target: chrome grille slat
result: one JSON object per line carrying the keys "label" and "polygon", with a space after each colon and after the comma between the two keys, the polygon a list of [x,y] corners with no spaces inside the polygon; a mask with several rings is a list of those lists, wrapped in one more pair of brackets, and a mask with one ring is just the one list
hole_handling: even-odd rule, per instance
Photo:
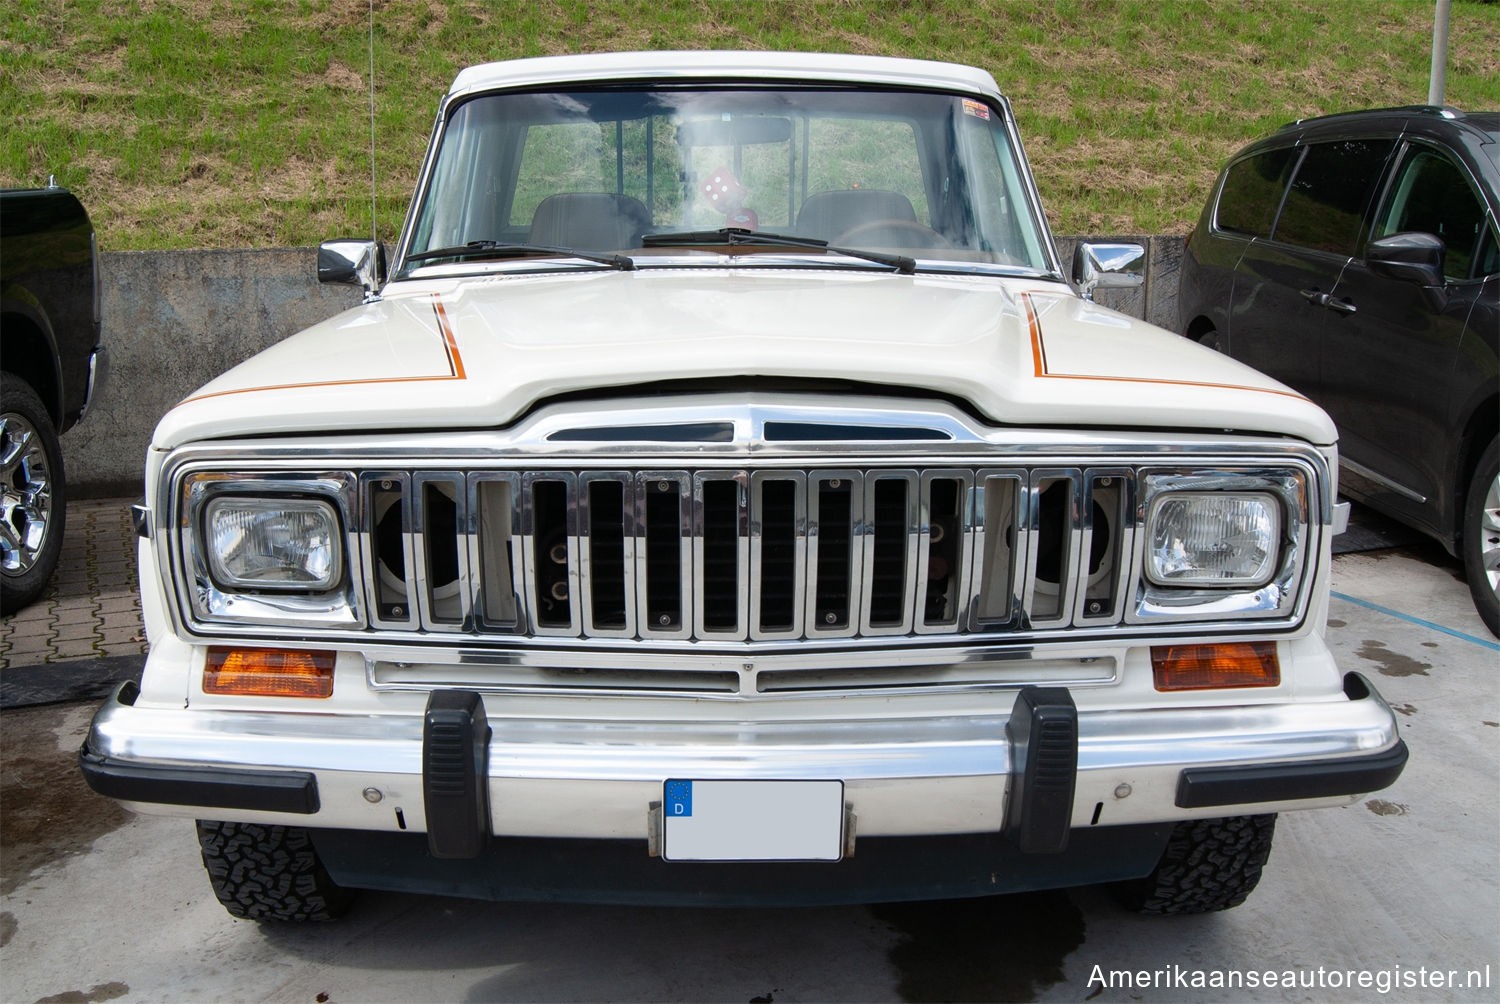
{"label": "chrome grille slat", "polygon": [[863,528],[864,484],[862,472],[851,470],[815,471],[808,478],[807,577],[805,631],[809,637],[852,637],[857,633],[859,618],[853,606],[859,596],[857,588],[862,576],[863,551],[860,539]]}
{"label": "chrome grille slat", "polygon": [[628,472],[588,472],[579,477],[579,533],[581,541],[580,594],[584,634],[593,637],[634,637],[636,633],[636,610],[634,600],[636,576],[635,546],[637,535],[635,512],[636,484]]}
{"label": "chrome grille slat", "polygon": [[1138,473],[1131,467],[1038,467],[1029,468],[867,468],[654,470],[384,471],[362,474],[359,543],[371,628],[480,636],[724,642],[957,635],[1121,624],[1129,607]]}
{"label": "chrome grille slat", "polygon": [[468,519],[469,567],[478,571],[466,590],[480,630],[516,629],[523,624],[524,608],[521,599],[525,592],[518,580],[520,559],[519,546],[519,520],[516,502],[519,474],[470,475]]}
{"label": "chrome grille slat", "polygon": [[748,474],[744,472],[715,472],[695,474],[693,493],[693,536],[694,632],[697,637],[742,641],[747,635],[750,593],[748,571],[749,553]]}
{"label": "chrome grille slat", "polygon": [[866,475],[864,532],[862,536],[863,566],[866,572],[861,578],[860,633],[867,636],[910,633],[915,612],[919,539],[917,498],[919,477],[915,470],[872,472]]}
{"label": "chrome grille slat", "polygon": [[953,632],[964,622],[972,561],[972,549],[977,538],[973,509],[976,499],[973,474],[960,470],[923,471],[919,496],[916,583],[918,594],[914,629],[918,634]]}
{"label": "chrome grille slat", "polygon": [[749,567],[751,575],[749,622],[752,637],[758,640],[781,640],[801,638],[804,629],[807,546],[807,482],[803,472],[758,472],[751,474],[751,504],[749,518]]}
{"label": "chrome grille slat", "polygon": [[640,636],[659,639],[686,639],[692,637],[693,605],[690,589],[692,581],[692,476],[684,471],[647,471],[637,475],[637,623]]}
{"label": "chrome grille slat", "polygon": [[409,473],[402,471],[365,472],[360,481],[359,497],[361,528],[358,536],[362,561],[368,572],[363,578],[371,625],[387,629],[411,629],[418,626],[418,612],[413,599],[416,587],[414,575],[415,562]]}
{"label": "chrome grille slat", "polygon": [[456,471],[427,471],[413,475],[411,486],[415,588],[421,625],[426,631],[461,632],[469,630],[472,624],[467,585],[471,580],[468,558],[469,548],[465,525],[468,506],[464,475]]}
{"label": "chrome grille slat", "polygon": [[531,615],[531,630],[538,635],[577,636],[581,632],[578,579],[577,479],[572,473],[562,472],[532,473],[522,475],[519,503],[521,532],[523,545],[524,586]]}

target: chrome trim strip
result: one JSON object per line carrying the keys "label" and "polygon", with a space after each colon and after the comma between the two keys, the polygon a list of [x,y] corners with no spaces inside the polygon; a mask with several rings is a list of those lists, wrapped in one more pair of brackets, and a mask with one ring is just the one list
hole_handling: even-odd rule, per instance
{"label": "chrome trim strip", "polygon": [[1339,462],[1341,467],[1345,467],[1358,476],[1371,481],[1414,503],[1425,504],[1429,501],[1427,497],[1374,471],[1367,467],[1341,456]]}
{"label": "chrome trim strip", "polygon": [[[685,394],[664,405],[661,398],[635,397],[610,400],[606,405],[569,403],[545,405],[508,429],[331,435],[278,440],[252,438],[191,443],[173,451],[168,467],[191,460],[245,464],[257,459],[279,459],[354,456],[375,467],[389,458],[420,458],[423,465],[442,466],[441,456],[461,457],[473,467],[542,467],[616,464],[651,465],[650,457],[665,457],[654,466],[681,465],[681,445],[650,442],[562,443],[548,441],[550,433],[577,425],[638,424],[648,417],[653,424],[731,423],[736,431],[730,441],[692,444],[694,467],[772,463],[778,457],[795,466],[819,462],[808,458],[878,457],[886,463],[931,466],[941,457],[985,456],[984,464],[1030,464],[1042,456],[1060,464],[1111,463],[1123,453],[1143,456],[1220,455],[1242,462],[1247,452],[1262,456],[1316,456],[1310,445],[1283,438],[1165,431],[1109,431],[989,427],[949,403],[878,395],[850,395],[837,405],[821,405],[810,394],[727,392]],[[820,425],[921,426],[942,430],[949,438],[943,440],[771,441],[762,434],[767,422],[795,422]]]}

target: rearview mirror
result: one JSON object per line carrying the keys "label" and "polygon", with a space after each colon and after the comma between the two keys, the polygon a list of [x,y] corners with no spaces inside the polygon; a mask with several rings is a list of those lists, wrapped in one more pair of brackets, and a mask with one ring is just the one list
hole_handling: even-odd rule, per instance
{"label": "rearview mirror", "polygon": [[1445,283],[1443,272],[1445,245],[1442,239],[1430,233],[1408,232],[1394,234],[1370,243],[1366,250],[1366,262],[1371,272],[1389,278],[1416,283],[1426,287],[1442,287]]}
{"label": "rearview mirror", "polygon": [[689,147],[705,146],[737,146],[789,142],[792,130],[790,119],[783,117],[753,115],[734,118],[697,119],[683,122],[678,131],[678,141]]}
{"label": "rearview mirror", "polygon": [[317,275],[319,283],[336,283],[361,285],[367,299],[371,299],[386,279],[387,270],[385,246],[382,242],[365,240],[346,239],[322,242],[318,248]]}
{"label": "rearview mirror", "polygon": [[1097,288],[1133,288],[1141,286],[1145,281],[1146,261],[1146,249],[1139,244],[1111,244],[1080,242],[1075,249],[1072,268],[1072,279],[1085,299],[1093,300]]}

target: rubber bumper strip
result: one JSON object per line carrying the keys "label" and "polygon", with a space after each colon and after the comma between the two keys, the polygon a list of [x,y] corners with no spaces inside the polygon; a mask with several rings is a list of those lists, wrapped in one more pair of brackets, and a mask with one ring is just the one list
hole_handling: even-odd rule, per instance
{"label": "rubber bumper strip", "polygon": [[126,762],[92,753],[85,745],[79,752],[79,764],[87,784],[97,793],[124,801],[312,815],[320,809],[316,777],[311,773],[296,771],[266,771],[219,767],[180,767]]}
{"label": "rubber bumper strip", "polygon": [[1182,809],[1296,800],[1369,793],[1386,788],[1398,778],[1408,758],[1408,748],[1399,738],[1396,745],[1387,750],[1372,754],[1327,760],[1265,765],[1245,765],[1211,768],[1188,768],[1180,773],[1174,804]]}
{"label": "rubber bumper strip", "polygon": [[[1395,745],[1379,752],[1327,759],[1273,764],[1254,764],[1184,769],[1179,776],[1174,804],[1181,808],[1199,808],[1363,794],[1381,790],[1394,783],[1403,770],[1409,755],[1407,745],[1398,737]],[[1376,700],[1376,690],[1362,674],[1351,672],[1344,677],[1344,693],[1351,701]]]}

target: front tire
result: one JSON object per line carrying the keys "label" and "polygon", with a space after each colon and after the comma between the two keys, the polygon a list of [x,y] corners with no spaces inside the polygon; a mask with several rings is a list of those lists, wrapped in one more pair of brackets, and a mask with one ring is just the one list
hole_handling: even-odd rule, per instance
{"label": "front tire", "polygon": [[30,385],[11,373],[0,374],[0,611],[11,614],[39,598],[59,563],[66,515],[66,487],[62,455],[58,435],[47,410]]}
{"label": "front tire", "polygon": [[1146,915],[1201,914],[1240,906],[1258,884],[1271,847],[1276,820],[1275,814],[1181,821],[1174,828],[1157,867],[1144,878],[1116,884],[1115,891],[1127,908]]}
{"label": "front tire", "polygon": [[325,870],[306,829],[283,826],[198,820],[196,824],[203,862],[215,894],[228,913],[238,918],[259,921],[329,921],[344,914],[355,894],[337,884]]}
{"label": "front tire", "polygon": [[1483,454],[1472,478],[1465,498],[1462,549],[1467,581],[1478,613],[1491,632],[1500,638],[1500,438],[1491,441]]}

